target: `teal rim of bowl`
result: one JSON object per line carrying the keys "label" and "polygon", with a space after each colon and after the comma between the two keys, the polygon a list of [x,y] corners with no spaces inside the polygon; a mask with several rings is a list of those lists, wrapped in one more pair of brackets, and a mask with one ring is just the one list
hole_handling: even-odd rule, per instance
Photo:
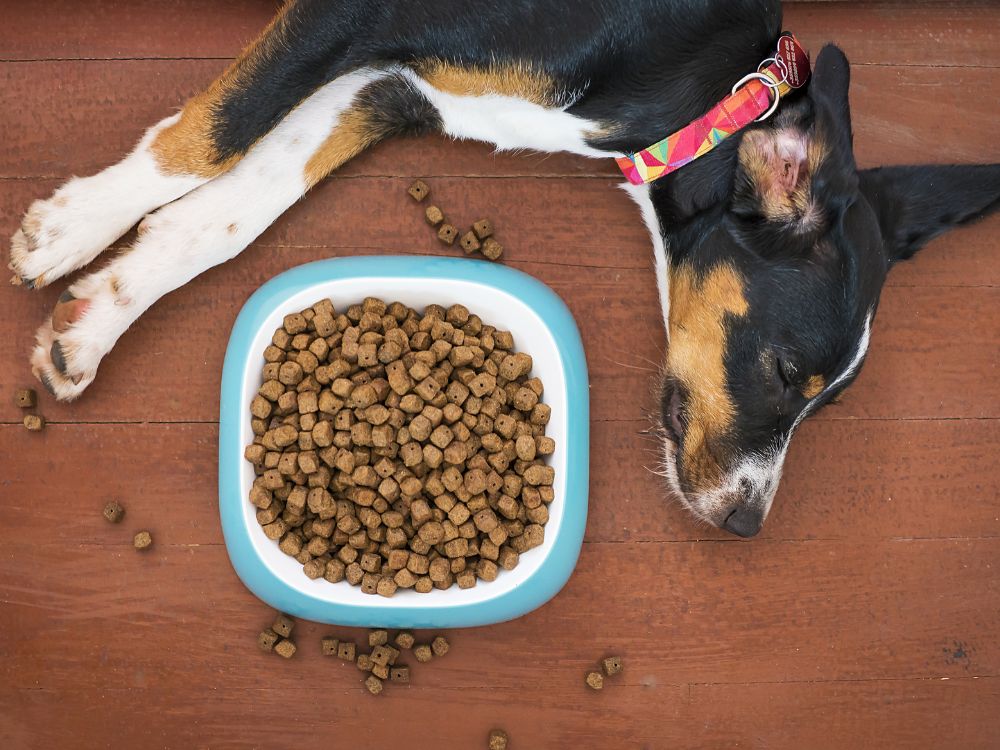
{"label": "teal rim of bowl", "polygon": [[[222,528],[229,557],[240,579],[256,596],[274,608],[305,619],[343,626],[409,628],[449,628],[478,626],[510,620],[530,612],[553,598],[568,580],[576,564],[583,541],[588,508],[589,468],[589,383],[585,356],[578,328],[565,303],[546,285],[525,273],[493,263],[457,258],[401,256],[374,256],[322,260],[295,267],[267,281],[246,301],[233,327],[224,362],[220,401],[219,466],[219,500]],[[255,550],[244,521],[240,476],[243,468],[243,439],[240,433],[243,374],[250,358],[261,354],[249,351],[253,340],[269,315],[292,295],[324,281],[363,276],[405,278],[427,282],[429,291],[435,278],[468,281],[493,287],[520,299],[546,323],[556,343],[563,367],[567,391],[565,506],[560,530],[545,560],[527,580],[502,595],[480,602],[419,605],[412,608],[377,607],[327,601],[293,588],[268,566]]]}

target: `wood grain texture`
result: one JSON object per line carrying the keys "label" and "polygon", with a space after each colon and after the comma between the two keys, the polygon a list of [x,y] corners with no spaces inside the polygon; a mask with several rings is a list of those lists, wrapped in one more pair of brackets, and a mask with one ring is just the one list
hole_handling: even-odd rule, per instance
{"label": "wood grain texture", "polygon": [[[652,475],[656,445],[643,438],[664,343],[646,235],[611,163],[557,155],[494,155],[486,145],[429,139],[385,144],[348,165],[287,213],[244,254],[163,299],[123,338],[82,400],[66,407],[40,395],[47,430],[29,435],[9,397],[14,386],[30,384],[26,358],[33,335],[64,285],[34,293],[0,286],[0,745],[13,750],[79,748],[405,747],[479,749],[493,725],[510,731],[513,750],[712,748],[993,748],[1000,745],[1000,649],[997,644],[1000,542],[1000,314],[1000,256],[995,239],[998,220],[950,234],[892,273],[881,304],[867,366],[844,400],[803,424],[793,443],[775,507],[760,537],[747,543],[695,524]],[[227,333],[242,303],[263,281],[291,266],[325,257],[381,253],[444,254],[403,190],[412,176],[428,177],[437,202],[460,224],[492,217],[511,265],[544,280],[566,300],[581,328],[591,376],[592,426],[590,516],[580,564],[564,591],[546,606],[512,623],[450,633],[453,652],[375,700],[363,691],[357,669],[319,656],[319,637],[329,632],[361,640],[362,632],[298,623],[299,654],[289,663],[257,651],[252,640],[272,613],[240,584],[228,562],[219,528],[216,485],[218,386]],[[274,11],[275,0],[98,0],[5,4],[0,31],[0,236],[10,236],[32,199],[48,195],[67,175],[91,173],[122,157],[144,130],[210,81]],[[1000,86],[1000,4],[984,2],[801,2],[786,7],[786,25],[816,52],[827,39],[841,43],[854,63],[852,100],[860,164],[1000,160],[994,129]],[[623,654],[627,671],[598,694],[583,687],[582,676],[609,652]],[[109,498],[127,506],[125,521],[113,527],[99,513]],[[129,543],[140,527],[153,531],[155,546],[142,556]]]}
{"label": "wood grain texture", "polygon": [[[4,140],[0,142],[0,177],[64,176],[93,173],[114,162],[134,146],[145,129],[179,109],[187,99],[208,85],[225,67],[223,60],[91,60],[0,63],[0,104],[6,114]],[[921,162],[945,163],[996,160],[1000,155],[995,139],[982,136],[994,126],[996,100],[1000,97],[1000,67],[949,68],[945,77],[939,68],[922,65],[904,66],[858,66],[853,70],[851,95],[857,160],[860,166]],[[428,176],[593,176],[623,181],[613,161],[556,154],[492,154],[492,147],[476,143],[452,143],[443,138],[426,138],[417,149],[399,140],[387,141],[339,170],[332,179],[417,174]],[[38,106],[24,107],[24,101],[34,101]]]}
{"label": "wood grain texture", "polygon": [[[20,2],[5,9],[5,37],[0,60],[232,57],[264,27],[280,3],[276,0],[216,0],[211,3],[183,0],[167,3],[150,0],[79,2],[72,0],[50,0],[38,8]],[[824,42],[834,41],[849,49],[855,64],[911,64],[953,66],[972,65],[996,67],[1000,13],[996,4],[987,0],[961,2],[947,1],[909,3],[905,13],[899,13],[899,2],[785,2],[784,25],[816,52]]]}

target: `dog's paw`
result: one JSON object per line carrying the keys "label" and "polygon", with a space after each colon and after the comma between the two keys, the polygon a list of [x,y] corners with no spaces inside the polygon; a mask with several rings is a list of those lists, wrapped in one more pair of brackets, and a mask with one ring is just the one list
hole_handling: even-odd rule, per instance
{"label": "dog's paw", "polygon": [[113,278],[101,273],[82,280],[60,296],[51,316],[36,332],[36,345],[31,356],[32,371],[50,393],[59,400],[68,401],[76,398],[94,381],[100,361],[111,349],[128,324],[128,301],[123,298]]}
{"label": "dog's paw", "polygon": [[38,200],[31,205],[18,230],[11,238],[9,267],[14,273],[12,284],[36,288],[45,286],[90,262],[134,224],[135,217],[129,213],[116,209],[113,198],[95,182],[96,178],[72,179],[62,187],[49,200]]}

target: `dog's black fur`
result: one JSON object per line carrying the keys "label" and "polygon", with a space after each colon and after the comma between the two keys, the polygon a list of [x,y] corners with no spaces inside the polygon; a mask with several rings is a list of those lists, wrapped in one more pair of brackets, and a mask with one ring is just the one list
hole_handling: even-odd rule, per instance
{"label": "dog's black fur", "polygon": [[[858,171],[854,163],[848,95],[849,66],[839,49],[826,48],[816,61],[812,82],[784,102],[780,115],[754,128],[766,131],[792,129],[825,154],[808,187],[817,212],[809,226],[793,217],[775,221],[762,210],[758,178],[739,161],[740,137],[731,138],[706,156],[652,185],[650,194],[673,269],[688,265],[700,279],[722,264],[737,271],[749,310],[725,317],[725,390],[735,406],[733,421],[688,453],[690,383],[675,376],[668,361],[662,400],[664,430],[676,458],[676,487],[701,516],[742,536],[756,533],[766,515],[776,476],[761,484],[741,479],[719,509],[699,509],[696,498],[706,482],[706,460],[716,475],[729,475],[746,456],[771,456],[781,450],[805,410],[814,411],[838,395],[855,377],[859,368],[850,369],[889,268],[945,229],[995,209],[1000,191],[1000,167],[913,167]],[[244,153],[307,95],[340,75],[365,66],[414,65],[433,59],[464,69],[526,65],[553,81],[552,104],[603,126],[588,142],[611,152],[634,152],[686,125],[727,94],[731,85],[773,52],[781,29],[781,4],[772,0],[583,0],[571,3],[537,0],[485,4],[448,0],[430,2],[297,0],[286,9],[246,69],[246,79],[219,104],[213,132],[220,160]],[[379,137],[433,131],[442,127],[436,111],[401,77],[374,83],[361,95]],[[817,376],[828,386],[817,394],[803,395],[806,377]]]}
{"label": "dog's black fur", "polygon": [[[666,474],[683,500],[700,518],[745,537],[757,533],[771,504],[788,441],[800,420],[837,396],[854,379],[865,354],[871,321],[888,270],[942,231],[996,209],[1000,195],[1000,166],[934,166],[857,170],[853,156],[847,58],[834,46],[818,55],[810,84],[788,96],[775,116],[725,141],[709,154],[648,187],[651,229],[667,250],[661,272],[670,277],[669,347],[662,396],[662,427],[666,445]],[[594,125],[584,138],[591,149],[613,154],[641,150],[702,115],[776,48],[782,13],[777,0],[515,0],[492,3],[439,0],[290,0],[267,31],[210,91],[207,118],[201,106],[180,131],[200,142],[203,121],[215,165],[192,164],[189,172],[211,178],[230,168],[304,99],[338,77],[362,69],[397,70],[367,85],[352,105],[365,125],[349,155],[388,135],[442,131],[443,118],[404,70],[420,76],[428,64],[500,79],[505,71],[528,72],[538,103]],[[67,375],[67,365],[53,354],[42,379]]]}

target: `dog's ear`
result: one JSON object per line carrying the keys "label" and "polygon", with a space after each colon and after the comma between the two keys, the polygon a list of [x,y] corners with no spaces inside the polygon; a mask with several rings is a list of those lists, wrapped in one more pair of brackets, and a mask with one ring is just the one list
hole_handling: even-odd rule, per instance
{"label": "dog's ear", "polygon": [[832,44],[828,44],[822,49],[817,58],[808,91],[816,109],[816,124],[820,137],[826,139],[828,146],[847,162],[844,166],[854,166],[852,125],[849,99],[850,77],[850,66],[846,56],[840,48]]}
{"label": "dog's ear", "polygon": [[908,259],[929,240],[953,227],[982,217],[1000,207],[1000,164],[960,166],[907,166],[872,169],[859,172],[861,191],[877,214],[890,261]]}

